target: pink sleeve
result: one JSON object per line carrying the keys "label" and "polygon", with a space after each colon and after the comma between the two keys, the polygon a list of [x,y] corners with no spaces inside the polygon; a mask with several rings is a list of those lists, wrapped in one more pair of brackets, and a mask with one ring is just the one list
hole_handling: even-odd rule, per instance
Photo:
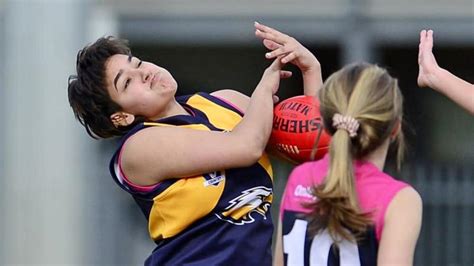
{"label": "pink sleeve", "polygon": [[280,219],[282,219],[283,213],[286,209],[287,210],[304,213],[311,211],[301,205],[310,202],[314,200],[314,198],[311,194],[311,188],[313,183],[311,169],[311,163],[308,163],[295,167],[289,176],[281,202],[280,207]]}
{"label": "pink sleeve", "polygon": [[224,98],[213,95],[212,96],[216,98],[217,98],[222,101],[226,103],[231,106],[237,110],[241,113],[244,114],[243,110],[231,102],[226,99],[224,99]]}

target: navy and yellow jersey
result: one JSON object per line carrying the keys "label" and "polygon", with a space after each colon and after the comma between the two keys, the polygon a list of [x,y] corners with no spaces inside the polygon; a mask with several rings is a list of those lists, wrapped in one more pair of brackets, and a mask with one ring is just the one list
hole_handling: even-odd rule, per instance
{"label": "navy and yellow jersey", "polygon": [[167,179],[147,191],[136,189],[123,180],[118,161],[122,145],[131,135],[144,128],[154,126],[173,126],[212,131],[231,131],[242,118],[243,113],[223,100],[205,93],[199,93],[193,95],[178,97],[177,101],[193,115],[179,115],[162,119],[155,122],[146,122],[138,125],[123,138],[110,163],[110,171],[117,184],[132,195],[147,218],[150,236],[158,245],[144,264],[149,265],[271,265],[271,240],[273,228],[270,210],[273,194],[272,178],[273,174],[269,158],[264,154],[258,162],[249,167],[226,169],[191,177],[176,179]]}

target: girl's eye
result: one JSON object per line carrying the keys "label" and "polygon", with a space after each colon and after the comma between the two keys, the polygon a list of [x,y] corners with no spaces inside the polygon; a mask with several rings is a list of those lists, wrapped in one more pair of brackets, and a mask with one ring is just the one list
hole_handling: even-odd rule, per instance
{"label": "girl's eye", "polygon": [[127,79],[125,84],[124,88],[125,90],[128,86],[130,82],[130,79]]}
{"label": "girl's eye", "polygon": [[141,60],[140,60],[137,66],[138,69],[141,65],[142,63],[142,61]]}

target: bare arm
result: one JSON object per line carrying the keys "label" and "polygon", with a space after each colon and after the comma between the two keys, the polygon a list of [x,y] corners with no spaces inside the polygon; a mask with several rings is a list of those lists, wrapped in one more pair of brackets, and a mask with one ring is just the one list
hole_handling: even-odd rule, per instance
{"label": "bare arm", "polygon": [[250,97],[237,91],[229,89],[222,89],[224,90],[219,90],[211,93],[211,96],[212,95],[225,100],[231,103],[237,107],[243,112],[245,113],[250,101]]}
{"label": "bare arm", "polygon": [[[211,93],[211,95],[218,97],[227,101],[239,108],[241,111],[245,113],[249,104],[250,100],[250,97],[235,90],[229,89],[223,89]],[[289,71],[280,70],[280,77],[283,78],[287,78],[291,77],[292,73]],[[279,100],[277,96],[273,94],[273,101],[275,104]]]}
{"label": "bare arm", "polygon": [[256,36],[260,37],[263,41],[263,43],[271,52],[266,53],[266,58],[271,59],[281,56],[282,58],[282,63],[291,63],[297,66],[302,73],[304,90],[304,95],[311,96],[317,96],[317,92],[321,88],[323,81],[322,83],[321,67],[319,62],[315,56],[305,47],[294,38],[283,33],[275,29],[256,22],[255,26],[256,28]]}
{"label": "bare arm", "polygon": [[418,83],[419,87],[430,87],[439,92],[445,95],[473,115],[474,115],[474,85],[460,78],[439,66],[432,51],[433,45],[433,30],[422,30],[420,33],[420,39],[418,59],[419,68]]}
{"label": "bare arm", "polygon": [[385,215],[385,219],[384,226],[379,246],[378,257],[378,265],[413,265],[413,260],[416,243],[420,232],[422,216],[422,201],[420,195],[410,186],[399,191],[390,204]]}
{"label": "bare arm", "polygon": [[186,176],[229,168],[241,167],[253,164],[259,159],[263,152],[272,128],[273,108],[273,102],[272,97],[278,89],[281,72],[281,63],[276,59],[265,71],[261,80],[252,94],[245,115],[239,124],[230,132],[221,132],[198,130],[176,127],[150,127],[140,131],[131,137],[124,146],[122,156],[122,165],[126,175],[137,185],[150,185],[166,179]]}
{"label": "bare arm", "polygon": [[276,240],[275,245],[274,255],[273,266],[283,266],[284,264],[284,259],[282,241],[283,237],[282,236],[282,221],[280,220],[279,219],[278,223]]}

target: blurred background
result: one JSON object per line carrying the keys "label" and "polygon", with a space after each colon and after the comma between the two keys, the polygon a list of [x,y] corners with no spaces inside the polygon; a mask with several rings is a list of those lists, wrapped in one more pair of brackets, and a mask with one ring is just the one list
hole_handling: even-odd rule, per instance
{"label": "blurred background", "polygon": [[[397,177],[408,181],[420,192],[424,200],[423,226],[417,249],[415,265],[474,265],[474,118],[446,98],[430,89],[416,87],[419,30],[426,28],[435,30],[435,53],[440,65],[470,82],[474,83],[474,2],[470,0],[261,0],[257,1],[187,0],[0,0],[0,265],[141,265],[155,245],[148,237],[146,221],[131,197],[116,186],[108,172],[108,161],[114,149],[115,140],[97,141],[88,137],[84,129],[75,121],[67,99],[67,77],[75,72],[75,60],[78,49],[104,35],[115,35],[129,40],[135,55],[167,68],[179,83],[178,95],[233,87],[249,96],[269,62],[264,58],[265,50],[260,40],[254,37],[253,21],[258,21],[274,27],[295,37],[315,54],[322,64],[324,78],[345,64],[356,61],[368,61],[386,67],[399,81],[405,96],[406,130],[409,148],[404,167],[397,173],[389,162],[386,170]],[[283,99],[303,93],[301,79],[296,69],[288,67],[294,71],[295,77],[282,83],[279,96]],[[280,196],[292,165],[274,159],[276,176],[275,193]],[[273,207],[274,218],[278,210],[279,196]]]}

